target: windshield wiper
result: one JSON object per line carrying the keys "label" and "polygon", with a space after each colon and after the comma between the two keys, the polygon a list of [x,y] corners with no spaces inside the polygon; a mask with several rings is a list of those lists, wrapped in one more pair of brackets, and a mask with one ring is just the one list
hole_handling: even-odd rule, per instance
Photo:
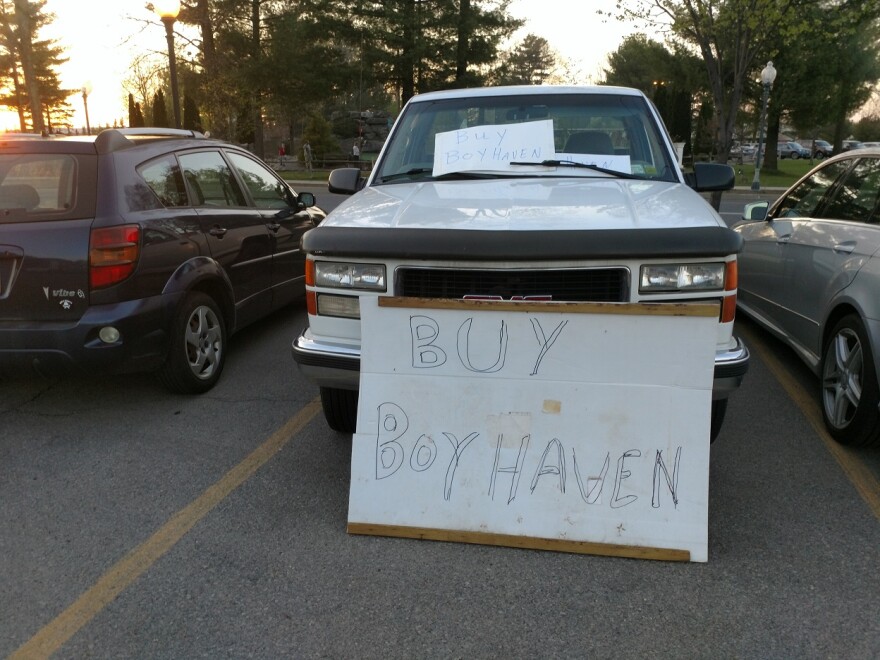
{"label": "windshield wiper", "polygon": [[511,165],[530,166],[562,167],[583,168],[621,178],[632,179],[642,179],[645,177],[602,167],[596,165],[569,160],[549,159],[544,161],[534,162],[514,161],[510,162]]}
{"label": "windshield wiper", "polygon": [[[455,172],[449,172],[432,178],[435,180],[466,179],[474,179],[495,178],[493,174],[471,172],[467,171],[459,171]],[[414,168],[410,170],[387,175],[380,178],[380,182],[384,183],[402,178],[412,177],[433,172],[433,168],[421,167],[423,168]]]}
{"label": "windshield wiper", "polygon": [[382,183],[398,179],[400,178],[411,177],[418,175],[432,172],[434,168],[421,167],[386,175],[379,179]]}

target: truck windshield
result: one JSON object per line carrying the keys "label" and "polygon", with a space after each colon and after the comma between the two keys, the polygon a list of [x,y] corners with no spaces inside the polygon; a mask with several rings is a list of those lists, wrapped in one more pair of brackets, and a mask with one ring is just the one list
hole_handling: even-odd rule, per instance
{"label": "truck windshield", "polygon": [[[410,102],[396,125],[374,174],[376,184],[461,176],[471,178],[477,173],[490,173],[496,176],[614,176],[616,172],[631,178],[676,181],[676,166],[663,138],[663,128],[656,123],[643,98],[610,94],[550,94],[464,97]],[[561,162],[586,164],[594,167],[553,166]]]}

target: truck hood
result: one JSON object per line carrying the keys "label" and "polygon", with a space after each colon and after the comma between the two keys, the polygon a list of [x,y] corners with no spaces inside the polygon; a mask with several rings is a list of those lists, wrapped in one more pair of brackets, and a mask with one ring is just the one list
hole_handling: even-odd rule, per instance
{"label": "truck hood", "polygon": [[653,229],[726,226],[722,219],[698,193],[680,183],[617,179],[576,177],[572,178],[531,178],[403,183],[369,186],[344,202],[331,212],[321,226],[376,228],[524,231],[554,230]]}

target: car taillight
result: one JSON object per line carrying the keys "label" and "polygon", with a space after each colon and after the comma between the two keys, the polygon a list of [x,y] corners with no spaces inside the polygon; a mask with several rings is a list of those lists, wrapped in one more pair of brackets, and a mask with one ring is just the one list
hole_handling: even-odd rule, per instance
{"label": "car taillight", "polygon": [[113,227],[100,228],[91,230],[89,257],[90,285],[92,289],[104,288],[118,283],[130,276],[134,270],[139,254],[139,244],[140,230],[138,225],[125,225]]}

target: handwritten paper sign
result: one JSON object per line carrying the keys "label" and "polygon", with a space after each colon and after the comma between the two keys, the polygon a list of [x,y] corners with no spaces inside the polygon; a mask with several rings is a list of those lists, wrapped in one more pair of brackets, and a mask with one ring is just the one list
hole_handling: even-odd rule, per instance
{"label": "handwritten paper sign", "polygon": [[[540,120],[531,122],[497,125],[476,126],[437,134],[435,140],[433,175],[438,176],[452,172],[485,170],[494,171],[512,169],[510,161],[538,162],[552,158],[554,153],[553,120]],[[517,172],[527,172],[531,169],[516,165]]]}
{"label": "handwritten paper sign", "polygon": [[411,537],[647,558],[707,561],[710,405],[718,311],[716,305],[662,305],[531,303],[384,298],[362,300],[362,358],[357,430],[353,440],[348,532]]}

